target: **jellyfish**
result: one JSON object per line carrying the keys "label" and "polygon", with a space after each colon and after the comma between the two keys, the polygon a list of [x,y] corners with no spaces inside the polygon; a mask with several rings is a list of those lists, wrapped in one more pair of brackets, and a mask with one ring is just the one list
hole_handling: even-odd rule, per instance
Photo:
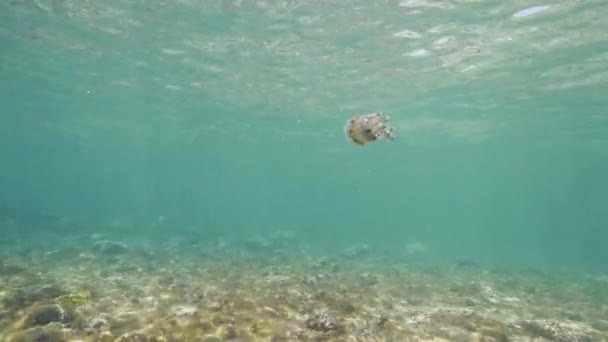
{"label": "jellyfish", "polygon": [[365,114],[353,117],[348,120],[345,126],[345,134],[348,139],[356,144],[361,145],[378,140],[388,139],[393,140],[394,138],[394,129],[388,125],[389,117],[382,112],[374,112],[376,113]]}

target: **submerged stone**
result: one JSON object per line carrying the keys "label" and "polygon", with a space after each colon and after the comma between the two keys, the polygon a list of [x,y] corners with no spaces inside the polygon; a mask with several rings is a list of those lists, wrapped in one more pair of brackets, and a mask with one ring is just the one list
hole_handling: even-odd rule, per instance
{"label": "submerged stone", "polygon": [[372,248],[368,245],[364,244],[364,245],[357,246],[353,246],[345,250],[342,254],[344,257],[351,258],[356,258],[367,257],[371,255],[372,255]]}
{"label": "submerged stone", "polygon": [[22,273],[28,270],[27,269],[27,268],[20,264],[8,261],[0,260],[0,275],[12,275]]}
{"label": "submerged stone", "polygon": [[363,286],[372,286],[377,284],[378,282],[378,280],[376,276],[372,274],[365,272],[367,273],[362,273],[359,277],[359,283]]}
{"label": "submerged stone", "polygon": [[155,338],[146,334],[137,332],[129,332],[131,333],[126,333],[118,337],[119,338],[114,341],[119,342],[144,342],[155,341]]}
{"label": "submerged stone", "polygon": [[258,321],[253,323],[250,327],[250,331],[254,334],[258,336],[266,337],[272,335],[274,331],[273,324],[269,321]]}
{"label": "submerged stone", "polygon": [[222,330],[222,337],[227,340],[232,340],[238,338],[239,336],[237,329],[234,325],[229,324],[229,325],[224,326]]}
{"label": "submerged stone", "polygon": [[66,341],[61,330],[56,328],[44,328],[39,327],[20,332],[8,337],[7,342],[62,342]]}
{"label": "submerged stone", "polygon": [[23,323],[23,327],[43,326],[55,322],[62,323],[66,323],[72,320],[72,315],[65,309],[61,306],[57,304],[50,305],[37,305],[30,309],[29,313],[27,314]]}
{"label": "submerged stone", "polygon": [[541,337],[552,341],[561,342],[587,342],[598,341],[597,337],[592,327],[585,323],[568,321],[562,321],[546,319],[539,320],[527,320],[519,322],[521,326],[535,337]]}
{"label": "submerged stone", "polygon": [[91,334],[100,332],[103,328],[108,326],[108,323],[106,319],[99,317],[94,317],[96,318],[91,319],[85,323],[84,330],[87,334]]}
{"label": "submerged stone", "polygon": [[600,319],[593,322],[592,323],[593,328],[604,332],[608,332],[608,320],[604,320]]}
{"label": "submerged stone", "polygon": [[101,241],[96,241],[93,246],[93,250],[101,254],[108,255],[118,255],[128,253],[129,249],[127,245],[121,242],[116,242],[108,240],[103,240]]}
{"label": "submerged stone", "polygon": [[311,315],[306,319],[305,324],[307,328],[311,330],[325,333],[330,332],[339,332],[344,330],[343,324],[337,319],[331,316],[326,312],[318,312]]}
{"label": "submerged stone", "polygon": [[35,303],[50,300],[65,293],[62,289],[53,285],[45,285],[41,286],[37,285],[33,285],[12,291],[7,291],[0,300],[5,306],[12,308],[21,308],[26,307]]}
{"label": "submerged stone", "polygon": [[142,324],[137,314],[133,313],[123,313],[112,319],[110,323],[110,329],[113,333],[118,334],[139,329]]}

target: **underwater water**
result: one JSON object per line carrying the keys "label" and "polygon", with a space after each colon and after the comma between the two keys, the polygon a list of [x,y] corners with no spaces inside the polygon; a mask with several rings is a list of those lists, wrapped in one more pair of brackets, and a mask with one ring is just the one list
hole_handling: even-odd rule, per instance
{"label": "underwater water", "polygon": [[[0,341],[608,341],[608,5],[605,1],[391,0],[376,1],[222,0],[107,0],[13,0],[0,2]],[[344,126],[353,116],[380,111],[387,115],[396,136],[360,146],[347,139]]]}

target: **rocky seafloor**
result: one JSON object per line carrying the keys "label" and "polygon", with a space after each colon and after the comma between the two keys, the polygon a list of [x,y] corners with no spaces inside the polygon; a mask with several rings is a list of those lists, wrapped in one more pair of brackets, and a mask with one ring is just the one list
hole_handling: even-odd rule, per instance
{"label": "rocky seafloor", "polygon": [[237,247],[221,242],[210,248],[169,246],[133,246],[97,235],[88,240],[62,247],[48,247],[17,253],[4,252],[0,261],[0,341],[14,342],[31,341],[396,341],[552,341],[566,342],[608,341],[608,276],[549,272],[538,270],[514,271],[486,268],[470,260],[432,267],[394,259],[373,252],[365,246],[326,256],[308,254],[280,246],[274,249],[272,240],[254,239]]}

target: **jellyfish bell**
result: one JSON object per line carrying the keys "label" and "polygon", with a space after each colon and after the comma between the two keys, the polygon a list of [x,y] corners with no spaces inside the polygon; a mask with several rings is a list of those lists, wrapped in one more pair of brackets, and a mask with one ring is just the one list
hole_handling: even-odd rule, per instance
{"label": "jellyfish bell", "polygon": [[376,113],[365,114],[353,117],[348,120],[345,126],[345,135],[350,141],[361,146],[377,140],[390,139],[390,140],[394,139],[394,129],[388,125],[389,117],[382,112],[374,112]]}

